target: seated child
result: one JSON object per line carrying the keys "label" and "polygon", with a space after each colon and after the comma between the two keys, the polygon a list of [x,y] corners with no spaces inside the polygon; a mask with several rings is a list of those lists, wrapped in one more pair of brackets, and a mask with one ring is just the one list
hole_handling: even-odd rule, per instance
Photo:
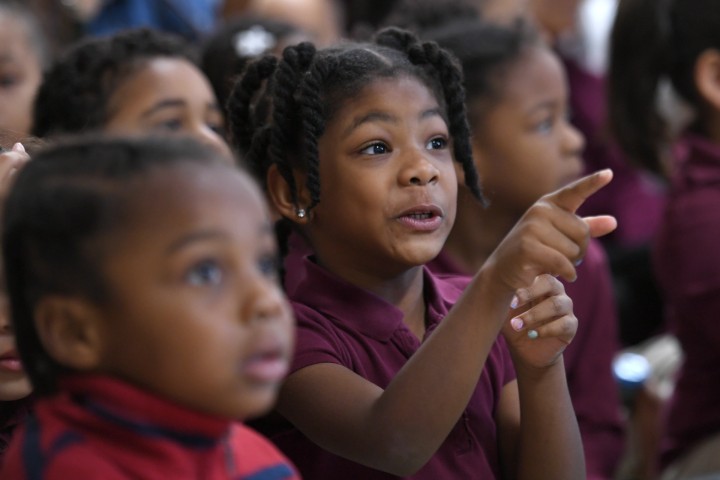
{"label": "seated child", "polygon": [[229,165],[230,159],[192,139],[83,139],[42,150],[18,175],[5,204],[2,229],[8,297],[20,355],[35,390],[34,412],[12,440],[0,478],[87,479],[298,479],[291,464],[259,435],[235,420],[262,414],[274,404],[278,386],[287,369],[293,341],[292,315],[276,279],[276,246],[262,194],[246,174]]}
{"label": "seated child", "polygon": [[348,43],[318,51],[310,42],[286,48],[281,60],[269,56],[250,63],[228,102],[234,138],[261,179],[277,209],[309,245],[290,251],[285,283],[298,320],[297,348],[290,374],[283,383],[276,409],[286,421],[272,438],[297,465],[305,478],[420,479],[510,478],[525,479],[576,479],[585,476],[582,443],[567,387],[562,353],[578,329],[570,300],[556,276],[575,280],[575,263],[584,256],[590,237],[606,234],[616,226],[612,217],[582,219],[574,213],[584,200],[611,180],[611,171],[599,172],[542,197],[530,207],[474,278],[438,276],[424,266],[441,251],[455,219],[459,170],[471,192],[481,199],[472,153],[460,70],[447,52],[404,31],[393,28],[379,32],[373,43]]}
{"label": "seated child", "polygon": [[[17,426],[25,419],[29,409],[31,388],[29,380],[22,367],[16,347],[14,336],[7,308],[7,300],[3,290],[0,294],[0,466],[11,437]],[[5,197],[11,181],[17,172],[29,159],[22,144],[16,143],[11,149],[0,153],[0,201]]]}
{"label": "seated child", "polygon": [[35,100],[33,118],[33,134],[42,137],[97,131],[120,134],[169,133],[188,133],[226,153],[228,148],[223,138],[224,126],[223,115],[207,79],[195,64],[195,60],[189,45],[172,35],[142,29],[125,31],[109,37],[88,39],[73,46],[53,64],[44,77]]}

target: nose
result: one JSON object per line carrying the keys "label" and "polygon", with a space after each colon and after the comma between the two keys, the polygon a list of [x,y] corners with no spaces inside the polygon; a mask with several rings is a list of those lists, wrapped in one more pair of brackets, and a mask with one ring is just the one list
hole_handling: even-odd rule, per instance
{"label": "nose", "polygon": [[232,158],[232,153],[227,143],[216,131],[204,124],[200,124],[194,128],[192,134],[203,143],[209,146],[228,158]]}
{"label": "nose", "polygon": [[251,322],[258,321],[289,320],[290,316],[290,306],[284,294],[279,286],[274,280],[267,278],[262,278],[257,281],[247,297],[249,303],[248,308],[243,315],[243,320]]}
{"label": "nose", "polygon": [[425,150],[418,148],[411,148],[405,156],[399,178],[400,183],[405,186],[422,186],[438,182],[440,171],[428,156]]}
{"label": "nose", "polygon": [[564,122],[563,143],[564,151],[568,154],[574,156],[580,156],[584,150],[585,144],[585,136],[573,125],[569,121],[565,120]]}

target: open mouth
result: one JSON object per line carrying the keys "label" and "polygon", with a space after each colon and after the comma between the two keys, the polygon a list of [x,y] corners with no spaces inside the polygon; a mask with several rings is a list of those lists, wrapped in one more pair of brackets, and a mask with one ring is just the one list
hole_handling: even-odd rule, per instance
{"label": "open mouth", "polygon": [[407,210],[397,217],[398,221],[407,227],[415,231],[434,231],[442,225],[443,217],[442,210],[438,207],[434,205],[420,205]]}

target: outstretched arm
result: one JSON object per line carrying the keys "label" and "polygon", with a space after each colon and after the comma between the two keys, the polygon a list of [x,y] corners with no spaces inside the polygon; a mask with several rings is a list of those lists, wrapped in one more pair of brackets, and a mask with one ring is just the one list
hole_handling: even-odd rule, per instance
{"label": "outstretched arm", "polygon": [[[589,196],[611,180],[611,172],[605,171],[584,178],[538,201],[498,247],[484,267],[478,272],[448,315],[384,390],[343,367],[335,364],[317,364],[299,370],[288,377],[280,393],[278,408],[298,429],[323,448],[356,462],[401,476],[412,474],[425,464],[438,449],[463,412],[475,388],[491,348],[507,317],[509,304],[517,290],[532,284],[537,276],[546,273],[571,279],[575,277],[574,262],[581,258],[587,246],[589,235],[601,235],[612,230],[613,219],[582,220],[574,214],[575,209]],[[543,398],[567,394],[557,391],[565,375],[556,350],[551,356],[556,362],[540,370],[521,364],[519,374],[526,386],[520,386],[521,405],[533,419],[538,395]],[[556,321],[565,336],[565,313],[558,317],[554,311],[540,307],[550,295],[544,291],[532,309],[548,329]],[[523,303],[536,300],[534,288],[519,290]],[[575,421],[571,410],[562,405],[558,410],[564,424],[568,415]],[[542,430],[542,423],[539,418],[531,431]]]}

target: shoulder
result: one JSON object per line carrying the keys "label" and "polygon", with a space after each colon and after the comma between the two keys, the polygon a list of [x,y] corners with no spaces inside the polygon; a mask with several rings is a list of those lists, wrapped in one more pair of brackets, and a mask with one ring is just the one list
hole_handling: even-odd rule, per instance
{"label": "shoulder", "polygon": [[294,466],[269,440],[248,426],[239,423],[232,426],[231,441],[239,472],[243,479],[248,475],[269,480],[278,479],[300,479]]}

